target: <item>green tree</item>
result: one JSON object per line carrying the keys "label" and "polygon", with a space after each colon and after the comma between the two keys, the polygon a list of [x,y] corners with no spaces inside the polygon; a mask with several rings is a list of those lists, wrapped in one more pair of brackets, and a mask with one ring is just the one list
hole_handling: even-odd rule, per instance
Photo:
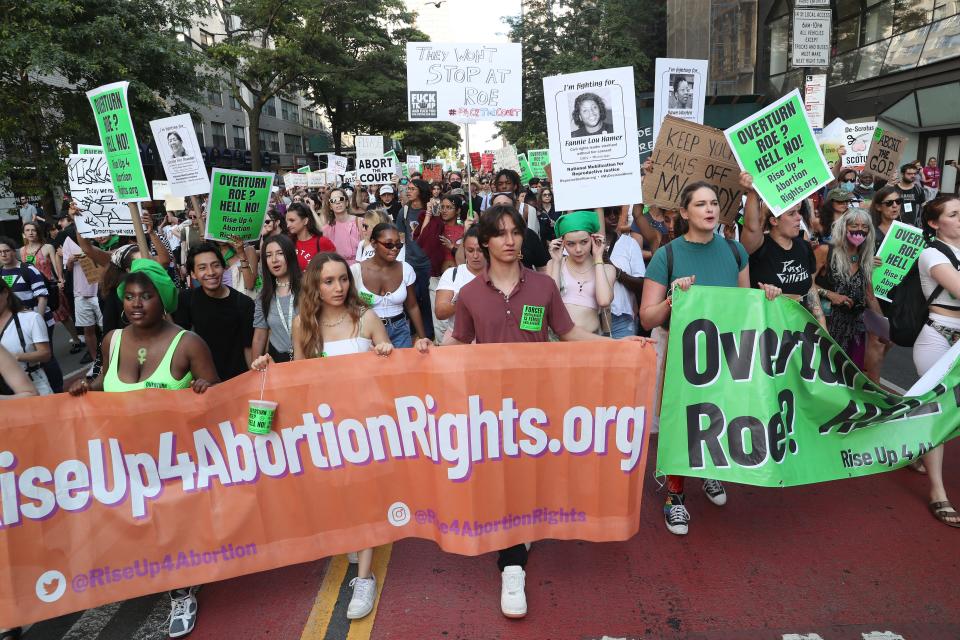
{"label": "green tree", "polygon": [[187,19],[202,7],[194,0],[45,0],[38,2],[3,2],[3,20],[0,24],[0,106],[0,176],[11,175],[15,184],[26,178],[49,196],[51,187],[64,182],[66,174],[63,156],[74,141],[93,143],[98,141],[93,115],[84,92],[101,85],[121,80],[130,80],[129,100],[137,129],[143,131],[148,120],[166,113],[171,103],[179,107],[179,100],[191,97],[197,88],[195,70],[197,59],[178,37],[187,26]]}
{"label": "green tree", "polygon": [[451,123],[445,122],[408,122],[406,128],[398,132],[394,133],[393,137],[399,141],[408,153],[418,154],[425,158],[435,157],[441,150],[457,148],[460,140],[459,127]]}
{"label": "green tree", "polygon": [[665,3],[660,0],[570,0],[562,12],[554,11],[555,0],[525,0],[523,15],[506,19],[510,29],[510,40],[523,44],[523,120],[519,122],[504,122],[497,125],[501,134],[521,148],[542,148],[548,145],[542,80],[545,76],[616,67],[633,66],[635,73],[635,91],[639,94],[652,88],[653,60],[665,52]]}

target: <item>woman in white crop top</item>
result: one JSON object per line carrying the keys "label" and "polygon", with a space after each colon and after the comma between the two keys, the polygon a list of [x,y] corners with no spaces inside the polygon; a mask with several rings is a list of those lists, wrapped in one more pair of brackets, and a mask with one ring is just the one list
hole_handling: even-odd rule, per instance
{"label": "woman in white crop top", "polygon": [[[918,337],[913,348],[913,355],[918,374],[922,376],[928,370],[960,339],[960,273],[954,263],[960,264],[960,197],[950,195],[937,198],[923,206],[924,234],[935,234],[934,245],[923,250],[918,261],[919,275],[924,296],[929,299],[938,287],[943,289],[930,302],[928,320]],[[960,527],[960,515],[948,501],[942,478],[943,446],[938,446],[922,457],[930,481],[929,508],[937,519],[952,527]]]}
{"label": "woman in white crop top", "polygon": [[383,323],[393,345],[398,348],[409,348],[414,344],[410,329],[411,323],[416,335],[422,338],[425,334],[424,326],[414,290],[416,275],[414,270],[408,263],[397,260],[403,245],[397,227],[390,223],[382,223],[375,226],[371,232],[370,240],[375,250],[373,257],[353,265],[351,269],[360,299],[366,307],[371,307]]}
{"label": "woman in white crop top", "polygon": [[[326,252],[319,254],[312,259],[302,279],[299,302],[299,314],[293,319],[292,330],[294,360],[362,353],[372,351],[381,356],[388,356],[394,348],[381,321],[374,311],[362,305],[352,274],[345,259],[337,253]],[[363,618],[372,610],[376,596],[376,582],[371,570],[373,549],[369,548],[358,552],[358,575],[351,583],[354,590],[347,612],[347,619]],[[269,354],[257,358],[250,366],[254,369],[262,371],[273,361]],[[429,349],[429,340],[427,345],[417,344],[422,351]]]}

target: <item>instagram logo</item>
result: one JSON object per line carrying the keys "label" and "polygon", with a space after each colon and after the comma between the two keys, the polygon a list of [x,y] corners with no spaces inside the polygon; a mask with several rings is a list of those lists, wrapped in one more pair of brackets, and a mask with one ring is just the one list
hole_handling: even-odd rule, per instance
{"label": "instagram logo", "polygon": [[67,580],[62,572],[55,570],[48,570],[41,575],[38,579],[35,586],[36,595],[41,602],[50,603],[55,602],[63,596],[67,587]]}
{"label": "instagram logo", "polygon": [[410,511],[406,504],[398,501],[390,505],[388,509],[387,516],[388,522],[395,527],[401,527],[409,523],[411,515]]}

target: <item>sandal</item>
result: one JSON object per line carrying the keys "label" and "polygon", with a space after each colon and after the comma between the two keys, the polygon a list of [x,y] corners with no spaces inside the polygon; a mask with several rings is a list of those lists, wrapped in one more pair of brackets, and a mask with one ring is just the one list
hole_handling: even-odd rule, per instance
{"label": "sandal", "polygon": [[[948,526],[956,528],[960,528],[960,514],[953,507],[949,501],[942,501],[938,502],[933,502],[928,505],[935,518]],[[947,520],[949,518],[954,519],[954,521]]]}

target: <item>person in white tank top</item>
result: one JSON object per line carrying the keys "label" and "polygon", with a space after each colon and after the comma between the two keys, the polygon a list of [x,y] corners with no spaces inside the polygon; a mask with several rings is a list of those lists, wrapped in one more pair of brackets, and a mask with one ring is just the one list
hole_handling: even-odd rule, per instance
{"label": "person in white tank top", "polygon": [[[337,253],[323,252],[314,257],[303,275],[300,292],[299,311],[292,324],[292,340],[295,360],[374,352],[380,356],[389,356],[394,349],[383,323],[374,311],[362,305],[353,276],[345,259]],[[358,551],[358,576],[351,582],[354,592],[347,611],[347,619],[362,619],[372,611],[376,597],[376,581],[372,571],[373,548]],[[267,354],[254,360],[250,367],[261,372],[274,360]],[[420,352],[429,350],[430,340],[420,338],[415,345]]]}

